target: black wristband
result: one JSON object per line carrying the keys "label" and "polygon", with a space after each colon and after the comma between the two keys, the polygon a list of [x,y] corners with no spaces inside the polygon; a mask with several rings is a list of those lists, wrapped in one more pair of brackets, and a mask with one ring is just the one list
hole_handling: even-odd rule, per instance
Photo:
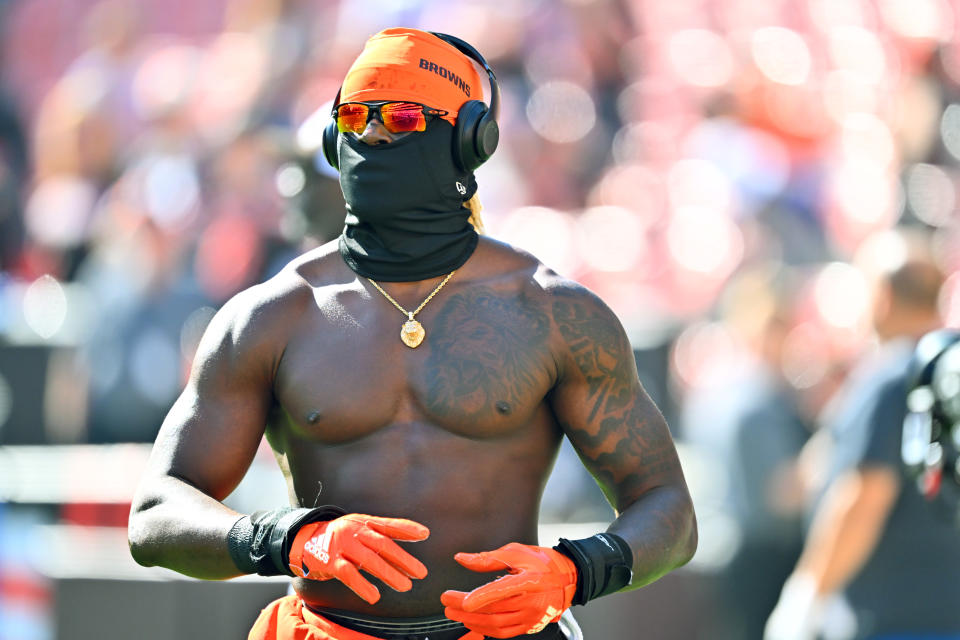
{"label": "black wristband", "polygon": [[626,541],[618,535],[609,533],[601,533],[585,539],[571,541],[561,537],[554,549],[570,558],[577,567],[577,585],[572,604],[581,605],[591,600],[618,591],[632,581],[632,552]]}
{"label": "black wristband", "polygon": [[254,573],[265,576],[284,575],[293,575],[289,568],[289,551],[298,530],[305,524],[322,521],[329,521],[346,514],[346,510],[331,505],[310,509],[285,508],[267,511],[258,511],[251,515],[240,518],[232,527],[227,538],[229,553],[236,566],[245,573]]}

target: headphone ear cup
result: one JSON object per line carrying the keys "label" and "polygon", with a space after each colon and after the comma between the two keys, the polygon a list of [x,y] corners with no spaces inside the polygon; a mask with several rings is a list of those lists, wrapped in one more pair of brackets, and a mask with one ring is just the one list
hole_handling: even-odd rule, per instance
{"label": "headphone ear cup", "polygon": [[322,151],[325,158],[332,167],[339,170],[338,151],[337,147],[338,145],[339,132],[336,122],[332,119],[324,129],[322,136]]}
{"label": "headphone ear cup", "polygon": [[496,150],[499,142],[499,129],[498,124],[489,109],[482,118],[479,124],[475,141],[478,154],[481,163],[490,158]]}
{"label": "headphone ear cup", "polygon": [[481,101],[472,100],[463,104],[459,110],[453,138],[453,156],[458,167],[465,171],[472,171],[481,165],[490,156],[482,157],[479,152],[478,136],[484,117],[487,113],[487,105]]}

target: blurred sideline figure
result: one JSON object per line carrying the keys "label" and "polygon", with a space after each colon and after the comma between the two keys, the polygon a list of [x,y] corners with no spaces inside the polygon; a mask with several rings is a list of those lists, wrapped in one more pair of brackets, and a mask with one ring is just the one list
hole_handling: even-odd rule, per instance
{"label": "blurred sideline figure", "polygon": [[[829,438],[828,478],[826,486],[816,505],[800,561],[784,585],[777,606],[767,622],[765,640],[805,640],[817,637],[871,639],[960,638],[960,546],[956,532],[947,521],[936,517],[913,487],[905,484],[906,475],[900,459],[902,426],[906,411],[906,379],[917,339],[940,325],[937,302],[943,279],[920,238],[904,236],[904,259],[890,266],[873,281],[872,324],[879,344],[876,351],[862,358],[826,411],[819,436]],[[842,593],[850,608],[840,606]]]}
{"label": "blurred sideline figure", "polygon": [[703,450],[725,475],[726,490],[721,508],[738,529],[733,554],[717,575],[717,625],[711,628],[711,638],[735,640],[760,637],[766,620],[776,601],[776,594],[798,558],[802,540],[799,491],[793,490],[791,468],[810,432],[794,391],[783,375],[784,342],[794,323],[795,288],[784,270],[771,264],[747,269],[734,278],[721,300],[721,317],[744,352],[708,382],[691,390],[685,402],[683,434],[688,443]]}
{"label": "blurred sideline figure", "polygon": [[[324,140],[324,157],[339,170],[349,216],[341,238],[292,260],[278,275],[235,296],[218,312],[203,336],[188,384],[163,423],[128,523],[130,547],[136,561],[203,578],[224,579],[246,574],[296,576],[293,594],[266,607],[250,633],[251,640],[302,639],[481,640],[485,638],[577,638],[568,607],[623,589],[641,587],[691,559],[697,542],[692,504],[667,424],[639,382],[632,350],[620,322],[597,296],[548,270],[530,255],[478,234],[475,171],[496,149],[499,90],[494,73],[476,50],[453,36],[395,27],[372,36],[343,81]],[[537,546],[537,514],[541,493],[564,435],[599,482],[618,514],[606,532],[548,548]],[[290,506],[244,516],[221,503],[243,478],[265,434],[289,485]],[[488,108],[474,61],[485,69],[492,89]]]}

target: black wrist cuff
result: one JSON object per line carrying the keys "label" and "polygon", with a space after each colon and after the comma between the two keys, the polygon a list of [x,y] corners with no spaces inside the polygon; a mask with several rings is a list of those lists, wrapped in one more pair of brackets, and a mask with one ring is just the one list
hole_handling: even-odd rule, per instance
{"label": "black wrist cuff", "polygon": [[332,520],[346,514],[345,510],[332,505],[309,509],[285,508],[267,511],[258,511],[251,515],[240,518],[233,526],[228,535],[228,547],[230,555],[237,567],[245,573],[254,573],[265,576],[282,575],[293,575],[289,568],[289,551],[297,532],[303,525],[315,522]]}
{"label": "black wrist cuff", "polygon": [[585,539],[572,541],[562,538],[554,549],[570,558],[577,567],[577,585],[572,604],[581,605],[598,597],[616,592],[631,582],[633,558],[631,549],[624,539],[615,534],[601,533]]}

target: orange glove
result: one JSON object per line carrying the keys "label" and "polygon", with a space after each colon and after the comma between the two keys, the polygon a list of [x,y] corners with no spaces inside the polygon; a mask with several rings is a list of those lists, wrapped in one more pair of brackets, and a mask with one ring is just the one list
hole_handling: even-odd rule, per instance
{"label": "orange glove", "polygon": [[424,578],[428,571],[423,564],[396,544],[393,540],[418,541],[426,539],[429,535],[428,528],[411,520],[379,517],[360,514],[349,514],[330,521],[311,523],[303,526],[297,533],[289,552],[290,570],[299,577],[315,580],[338,579],[371,605],[381,598],[379,590],[359,573],[360,568],[378,578],[397,591],[409,591],[412,587],[411,578]]}
{"label": "orange glove", "polygon": [[450,590],[442,594],[441,601],[445,606],[445,616],[462,623],[472,631],[459,640],[481,640],[484,636],[507,638],[540,631],[549,623],[557,621],[565,610],[570,607],[576,590],[577,570],[572,560],[553,549],[516,543],[510,543],[494,551],[477,553],[457,553],[455,559],[463,566],[476,572],[505,571],[509,574],[479,587],[468,593]]}

